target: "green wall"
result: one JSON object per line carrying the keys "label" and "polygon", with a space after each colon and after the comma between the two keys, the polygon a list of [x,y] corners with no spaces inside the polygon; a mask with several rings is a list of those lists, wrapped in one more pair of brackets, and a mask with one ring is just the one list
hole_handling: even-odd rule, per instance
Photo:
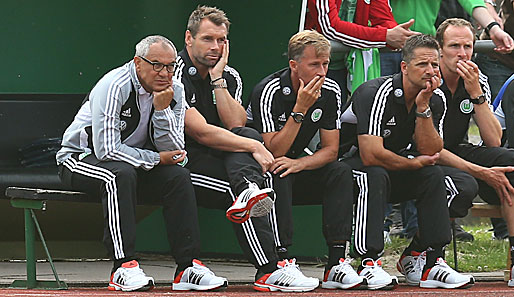
{"label": "green wall", "polygon": [[177,0],[159,1],[104,1],[92,0],[88,1],[62,0],[47,1],[31,0],[3,0],[2,5],[2,17],[0,23],[2,66],[0,73],[0,93],[86,93],[102,75],[111,69],[124,63],[133,57],[134,46],[142,37],[153,34],[162,34],[171,39],[179,49],[183,47],[186,22],[191,11],[199,4],[217,6],[225,11],[233,24],[229,36],[231,48],[229,64],[239,70],[244,80],[245,98],[257,82],[266,75],[288,65],[285,55],[288,38],[297,31],[301,0],[261,1],[181,1]]}

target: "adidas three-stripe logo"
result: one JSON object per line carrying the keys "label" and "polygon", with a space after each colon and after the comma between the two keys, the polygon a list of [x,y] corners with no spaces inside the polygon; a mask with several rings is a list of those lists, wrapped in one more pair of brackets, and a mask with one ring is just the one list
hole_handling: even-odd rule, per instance
{"label": "adidas three-stripe logo", "polygon": [[191,283],[198,285],[200,285],[199,284],[201,280],[204,276],[204,274],[198,274],[191,271],[188,278],[188,282]]}
{"label": "adidas three-stripe logo", "polygon": [[333,277],[333,281],[335,281],[341,283],[342,283],[344,278],[346,275],[347,274],[341,271],[337,272],[336,272]]}
{"label": "adidas three-stripe logo", "polygon": [[371,271],[367,271],[364,276],[365,278],[370,279],[374,277],[374,274],[371,273]]}
{"label": "adidas three-stripe logo", "polygon": [[278,286],[286,286],[286,287],[291,285],[291,284],[294,279],[293,277],[285,275],[281,275],[281,276],[275,280],[274,284]]}
{"label": "adidas three-stripe logo", "polygon": [[121,274],[120,277],[119,275],[116,281],[116,283],[123,285],[124,285],[125,280]]}
{"label": "adidas three-stripe logo", "polygon": [[443,271],[444,270],[438,270],[434,276],[434,280],[437,280],[441,282],[445,282],[447,277],[449,276],[449,272]]}

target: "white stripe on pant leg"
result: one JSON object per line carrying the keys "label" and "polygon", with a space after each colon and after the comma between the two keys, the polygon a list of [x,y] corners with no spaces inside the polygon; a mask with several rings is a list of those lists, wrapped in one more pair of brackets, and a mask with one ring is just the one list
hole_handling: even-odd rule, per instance
{"label": "white stripe on pant leg", "polygon": [[354,233],[355,243],[355,247],[357,251],[361,256],[367,253],[366,240],[367,215],[368,193],[367,173],[355,170],[353,170],[354,176],[356,179],[359,190],[357,201],[357,206],[355,222],[355,229]]}
{"label": "white stripe on pant leg", "polygon": [[459,193],[459,192],[453,180],[450,176],[445,176],[445,183],[447,192],[448,207],[450,207],[454,199]]}
{"label": "white stripe on pant leg", "polygon": [[120,259],[125,258],[123,247],[123,240],[121,234],[121,230],[119,216],[119,211],[117,191],[116,180],[115,181],[116,176],[110,171],[102,167],[97,167],[87,163],[83,162],[77,162],[77,170],[79,170],[83,173],[86,172],[90,173],[99,172],[103,172],[104,174],[109,176],[107,180],[105,180],[105,186],[107,195],[108,207],[108,223],[112,241],[113,241],[114,255],[115,259]]}
{"label": "white stripe on pant leg", "polygon": [[[268,214],[268,217],[272,232],[274,238],[275,244],[277,247],[282,246],[280,239],[279,229],[277,221],[276,209],[274,204],[271,210]],[[266,187],[273,188],[273,177],[270,172],[266,172],[265,175],[265,180],[264,182]],[[275,191],[275,202],[277,199],[277,194]]]}
{"label": "white stripe on pant leg", "polygon": [[[193,185],[205,188],[224,193],[228,193],[233,201],[237,200],[228,182],[211,177],[194,173],[191,173],[191,177]],[[242,224],[242,228],[251,251],[259,264],[261,266],[269,262],[267,259],[256,234],[252,223],[248,221]]]}
{"label": "white stripe on pant leg", "polygon": [[[111,205],[111,201],[116,200],[117,202],[117,195],[115,183],[115,175],[110,171],[102,167],[97,167],[87,163],[78,161],[72,158],[69,158],[62,164],[72,172],[96,179],[102,180],[104,183],[107,196],[108,212],[108,225],[113,243],[114,255],[117,260],[125,257],[123,250],[120,226],[119,225],[119,220],[113,221],[111,212],[113,208],[108,205]],[[117,216],[113,217],[117,219]]]}

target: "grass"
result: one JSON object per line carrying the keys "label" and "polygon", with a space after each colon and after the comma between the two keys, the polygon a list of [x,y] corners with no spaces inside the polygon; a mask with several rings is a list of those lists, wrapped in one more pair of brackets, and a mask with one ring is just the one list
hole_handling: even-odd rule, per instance
{"label": "grass", "polygon": [[[463,272],[487,272],[504,270],[506,266],[508,245],[508,241],[504,240],[492,240],[492,232],[488,231],[491,228],[489,224],[483,224],[472,226],[463,226],[466,231],[471,233],[475,239],[473,242],[457,242],[458,262],[459,270]],[[404,248],[407,246],[410,240],[394,237],[393,236],[391,244],[386,245],[385,251],[387,266],[395,264]],[[454,267],[453,250],[453,242],[446,247],[446,254],[445,259],[451,267]]]}

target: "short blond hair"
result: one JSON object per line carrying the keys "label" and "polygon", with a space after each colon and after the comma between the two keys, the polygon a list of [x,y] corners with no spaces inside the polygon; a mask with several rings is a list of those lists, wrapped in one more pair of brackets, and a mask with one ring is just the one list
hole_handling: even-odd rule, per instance
{"label": "short blond hair", "polygon": [[330,43],[326,37],[319,33],[313,30],[306,30],[297,33],[290,38],[288,46],[288,58],[291,60],[299,61],[303,56],[304,51],[307,46],[313,46],[315,50],[317,56],[318,56],[324,53],[330,53],[331,48]]}

